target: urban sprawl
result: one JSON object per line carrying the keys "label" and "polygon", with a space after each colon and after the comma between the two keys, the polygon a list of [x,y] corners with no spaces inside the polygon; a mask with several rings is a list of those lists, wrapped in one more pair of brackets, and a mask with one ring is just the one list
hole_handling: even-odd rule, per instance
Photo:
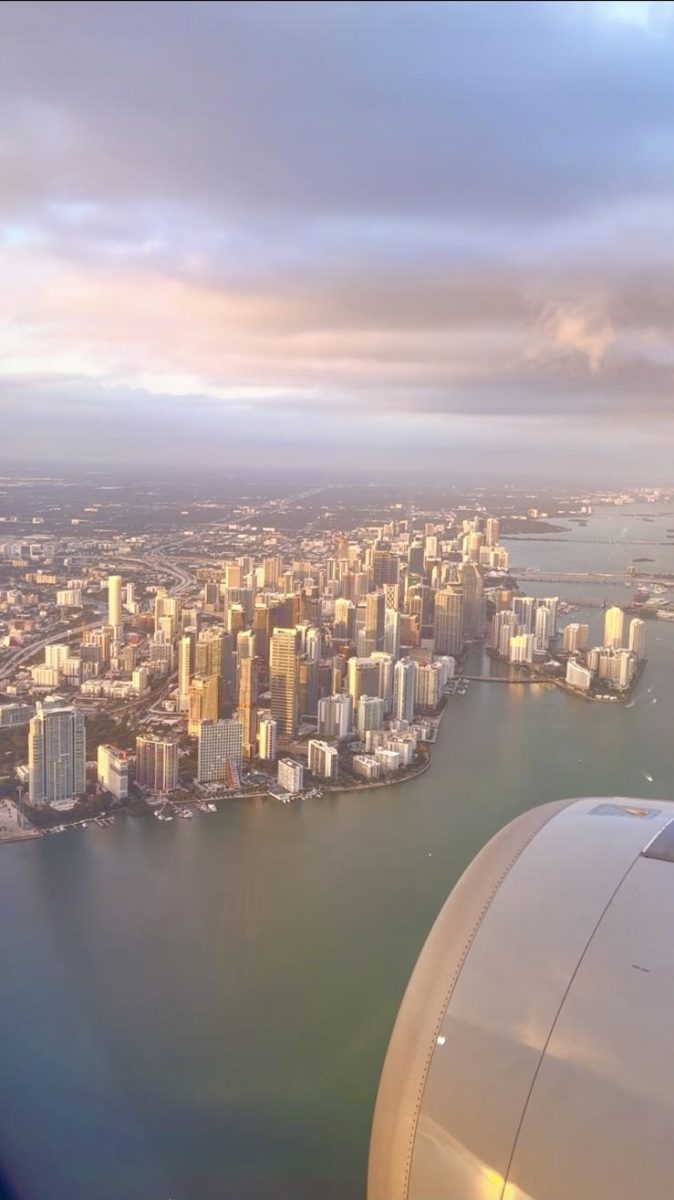
{"label": "urban sprawl", "polygon": [[[11,584],[0,589],[0,732],[11,736],[0,783],[0,825],[5,836],[22,836],[77,820],[105,822],[116,806],[152,812],[160,819],[192,815],[193,805],[214,812],[214,799],[269,793],[281,801],[326,790],[387,784],[425,770],[448,697],[466,692],[465,654],[472,642],[486,644],[494,677],[524,673],[595,700],[626,700],[646,658],[645,621],[614,604],[605,611],[603,645],[591,646],[588,624],[559,621],[571,608],[558,598],[523,595],[511,575],[499,518],[483,512],[468,516],[449,512],[431,521],[412,516],[339,533],[306,528],[292,536],[270,522],[260,526],[246,510],[223,530],[187,531],[162,539],[144,534],[94,539],[66,534],[0,539],[0,562]],[[230,553],[217,558],[223,539]]]}

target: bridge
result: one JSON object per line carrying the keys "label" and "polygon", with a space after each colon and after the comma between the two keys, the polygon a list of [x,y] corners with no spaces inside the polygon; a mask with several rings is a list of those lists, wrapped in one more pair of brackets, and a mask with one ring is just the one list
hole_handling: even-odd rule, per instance
{"label": "bridge", "polygon": [[504,684],[529,685],[543,683],[555,683],[554,679],[550,677],[534,677],[526,676],[518,677],[482,675],[478,676],[468,675],[461,675],[456,678],[474,682],[494,682]]}
{"label": "bridge", "polygon": [[592,572],[562,572],[548,573],[531,568],[512,568],[509,573],[515,580],[526,580],[534,582],[587,583],[625,584],[626,580],[625,572],[619,574]]}

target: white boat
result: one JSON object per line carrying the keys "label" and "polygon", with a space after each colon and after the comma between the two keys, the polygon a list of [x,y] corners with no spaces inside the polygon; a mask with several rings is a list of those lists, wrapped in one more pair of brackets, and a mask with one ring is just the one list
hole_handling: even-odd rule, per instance
{"label": "white boat", "polygon": [[653,777],[649,774],[645,772],[644,773],[644,777],[649,783],[653,783],[654,781]]}
{"label": "white boat", "polygon": [[625,707],[627,708],[631,708],[634,707],[635,702],[633,700],[628,703],[627,703]]}
{"label": "white boat", "polygon": [[657,702],[657,698],[654,697],[651,702],[652,704],[656,704]]}

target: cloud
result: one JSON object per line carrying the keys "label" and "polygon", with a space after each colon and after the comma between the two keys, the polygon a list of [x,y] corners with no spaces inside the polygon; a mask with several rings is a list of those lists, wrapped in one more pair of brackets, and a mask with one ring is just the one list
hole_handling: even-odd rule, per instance
{"label": "cloud", "polygon": [[0,405],[11,415],[22,380],[58,440],[69,387],[101,416],[111,395],[133,397],[163,397],[172,428],[191,420],[200,396],[211,422],[231,431],[242,413],[282,413],[317,438],[331,412],[359,421],[425,426],[429,445],[437,438],[438,422],[582,418],[603,429],[608,420],[631,427],[636,409],[657,423],[671,416],[674,357],[673,225],[674,30],[668,6],[585,4],[201,4],[5,4],[0,7],[0,376]]}

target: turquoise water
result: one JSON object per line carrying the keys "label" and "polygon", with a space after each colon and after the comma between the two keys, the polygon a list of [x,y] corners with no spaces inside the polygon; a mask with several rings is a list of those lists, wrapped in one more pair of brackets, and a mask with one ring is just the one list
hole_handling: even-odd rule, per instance
{"label": "turquoise water", "polygon": [[[457,877],[487,838],[519,811],[550,799],[591,793],[674,797],[671,729],[674,626],[655,622],[648,625],[650,660],[631,709],[590,704],[545,686],[471,685],[466,697],[451,699],[430,771],[410,784],[289,806],[268,801],[227,805],[216,814],[173,823],[133,820],[0,849],[1,975],[0,989],[0,1154],[4,1170],[21,1196],[34,1200],[221,1200],[362,1200],[372,1106],[386,1044],[406,980],[432,921]],[[574,532],[569,545],[554,546],[558,569],[580,570]],[[471,665],[479,671],[483,652],[475,650]]]}

